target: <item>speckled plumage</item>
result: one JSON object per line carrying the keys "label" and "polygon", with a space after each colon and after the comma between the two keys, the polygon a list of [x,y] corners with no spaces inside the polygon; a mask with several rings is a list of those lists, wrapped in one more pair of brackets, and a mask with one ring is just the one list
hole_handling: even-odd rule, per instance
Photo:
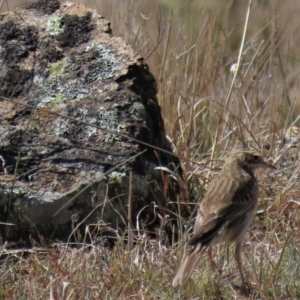
{"label": "speckled plumage", "polygon": [[257,168],[276,168],[263,161],[260,155],[252,151],[235,151],[230,157],[219,174],[209,187],[199,209],[194,229],[194,235],[187,243],[190,248],[188,254],[184,259],[173,281],[173,286],[183,285],[190,276],[195,266],[203,251],[208,247],[216,245],[223,242],[230,243],[236,243],[236,248],[235,257],[238,263],[239,269],[241,273],[240,257],[242,241],[252,221],[258,199],[258,183],[253,172]]}

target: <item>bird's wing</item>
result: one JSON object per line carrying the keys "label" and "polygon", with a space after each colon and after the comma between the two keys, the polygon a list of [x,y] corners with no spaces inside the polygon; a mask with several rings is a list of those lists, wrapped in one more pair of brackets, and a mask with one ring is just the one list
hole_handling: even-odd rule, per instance
{"label": "bird's wing", "polygon": [[198,217],[195,224],[194,233],[193,237],[187,243],[192,246],[198,243],[206,244],[217,234],[221,231],[223,227],[234,218],[241,216],[257,203],[256,201],[258,189],[256,179],[249,176],[249,178],[243,178],[243,184],[239,184],[239,181],[230,177],[232,176],[223,176],[216,179],[209,188],[201,205],[198,213]]}

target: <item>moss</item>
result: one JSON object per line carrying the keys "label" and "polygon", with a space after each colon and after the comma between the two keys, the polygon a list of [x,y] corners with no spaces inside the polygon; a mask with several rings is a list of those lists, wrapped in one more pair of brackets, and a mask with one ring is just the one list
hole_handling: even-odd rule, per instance
{"label": "moss", "polygon": [[3,61],[5,65],[12,66],[19,63],[22,60],[27,57],[30,51],[34,51],[37,49],[38,41],[38,33],[36,29],[32,26],[28,26],[24,27],[20,26],[17,22],[10,20],[1,24],[0,25],[0,38],[1,50],[0,57],[1,61]]}
{"label": "moss", "polygon": [[31,72],[27,70],[23,70],[16,66],[16,67],[13,68],[7,71],[7,73],[2,78],[0,75],[0,95],[6,97],[10,98],[11,97],[16,97],[20,95],[21,93],[25,93],[26,92],[26,88],[24,88],[28,82],[32,80],[32,74]]}
{"label": "moss", "polygon": [[92,12],[87,12],[86,15],[81,17],[76,15],[70,15],[66,14],[60,19],[60,24],[62,31],[58,34],[57,39],[61,47],[74,47],[79,45],[82,43],[88,42],[90,38],[90,33],[94,28],[93,24],[91,24],[92,16]]}

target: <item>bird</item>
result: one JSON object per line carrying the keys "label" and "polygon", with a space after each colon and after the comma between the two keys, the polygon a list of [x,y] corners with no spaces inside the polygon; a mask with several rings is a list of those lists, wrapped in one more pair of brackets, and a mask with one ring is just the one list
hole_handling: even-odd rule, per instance
{"label": "bird", "polygon": [[264,161],[259,153],[253,150],[240,149],[232,152],[225,162],[221,171],[208,187],[207,191],[199,207],[194,228],[193,236],[187,241],[188,251],[179,268],[173,281],[174,287],[183,285],[191,275],[199,259],[206,249],[224,242],[228,244],[236,243],[235,254],[235,258],[243,284],[245,283],[242,271],[241,257],[242,243],[246,233],[252,222],[255,211],[257,206],[259,189],[257,180],[254,174],[254,170],[261,168],[277,169],[276,167]]}

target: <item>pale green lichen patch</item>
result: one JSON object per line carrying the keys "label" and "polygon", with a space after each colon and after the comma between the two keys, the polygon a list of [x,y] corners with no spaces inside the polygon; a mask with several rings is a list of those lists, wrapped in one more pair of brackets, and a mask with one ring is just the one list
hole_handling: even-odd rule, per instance
{"label": "pale green lichen patch", "polygon": [[109,178],[109,183],[113,183],[122,184],[123,178],[127,176],[126,175],[124,172],[120,172],[114,171],[110,173]]}
{"label": "pale green lichen patch", "polygon": [[49,97],[42,100],[40,102],[38,105],[38,107],[43,107],[47,105],[51,105],[54,106],[62,103],[64,99],[63,95],[59,94],[55,94],[51,97]]}
{"label": "pale green lichen patch", "polygon": [[68,64],[68,59],[66,58],[62,60],[57,62],[53,63],[50,68],[50,74],[53,75],[58,75],[63,73],[65,69],[65,68]]}
{"label": "pale green lichen patch", "polygon": [[63,29],[59,26],[61,26],[61,21],[63,17],[61,16],[54,16],[47,21],[46,28],[45,28],[48,34],[53,37],[56,36],[57,36],[63,32]]}
{"label": "pale green lichen patch", "polygon": [[63,95],[59,94],[56,94],[52,100],[52,101],[49,102],[49,103],[54,105],[59,104],[63,101],[64,97],[63,99]]}

